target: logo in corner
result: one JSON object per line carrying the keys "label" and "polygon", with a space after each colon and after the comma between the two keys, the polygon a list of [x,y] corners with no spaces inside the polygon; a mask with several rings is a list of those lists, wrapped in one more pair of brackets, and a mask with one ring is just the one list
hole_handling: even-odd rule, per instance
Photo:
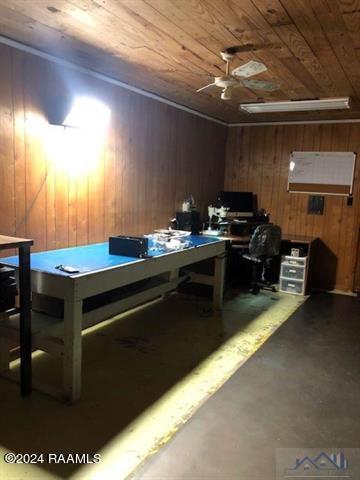
{"label": "logo in corner", "polygon": [[291,468],[285,469],[285,478],[303,478],[310,477],[314,478],[318,477],[327,478],[339,478],[339,474],[342,474],[341,477],[350,479],[351,475],[346,475],[349,465],[348,460],[342,452],[328,454],[324,451],[312,458],[307,455],[301,458],[296,458],[295,465]]}

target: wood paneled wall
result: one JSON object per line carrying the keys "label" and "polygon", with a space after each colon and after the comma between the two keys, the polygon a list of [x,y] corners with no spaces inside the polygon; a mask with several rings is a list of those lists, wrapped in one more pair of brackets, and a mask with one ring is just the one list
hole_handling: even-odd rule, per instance
{"label": "wood paneled wall", "polygon": [[353,289],[357,242],[360,223],[360,159],[358,158],[355,177],[353,206],[348,206],[346,198],[338,196],[326,196],[324,215],[307,215],[308,194],[287,193],[288,162],[291,151],[353,151],[360,152],[360,124],[345,124],[311,125],[294,125],[229,128],[226,153],[225,188],[231,190],[253,191],[258,197],[258,206],[266,209],[271,215],[271,220],[281,226],[284,233],[315,236],[319,237],[323,243],[321,257],[318,263],[318,285],[348,291]]}
{"label": "wood paneled wall", "polygon": [[[0,233],[35,238],[35,250],[50,249],[103,241],[111,234],[133,234],[149,232],[153,229],[166,226],[187,195],[193,194],[201,210],[205,213],[208,203],[216,198],[223,185],[223,162],[227,128],[105,82],[9,47],[0,45]],[[77,94],[93,96],[105,102],[111,108],[111,123],[107,132],[103,136],[98,132],[86,134],[48,125],[46,115],[47,103],[56,97]],[[79,162],[91,167],[91,172],[75,175],[68,171]]]}
{"label": "wood paneled wall", "polygon": [[[102,241],[112,234],[134,234],[146,232],[166,225],[186,196],[193,193],[204,215],[209,202],[214,200],[224,184],[224,157],[226,137],[225,189],[250,190],[258,194],[258,204],[271,212],[271,219],[282,226],[284,233],[320,236],[328,255],[321,260],[320,276],[329,287],[332,266],[336,263],[336,275],[332,287],[343,290],[352,290],[360,219],[360,204],[359,160],[356,169],[353,206],[347,206],[345,197],[326,196],[324,216],[307,215],[307,195],[286,193],[289,154],[293,150],[360,151],[360,124],[272,126],[233,128],[229,129],[153,100],[18,50],[0,44],[0,233],[35,238],[35,250],[50,249]],[[48,125],[46,113],[48,102],[59,96],[80,95],[91,95],[103,101],[111,108],[111,123],[106,133],[83,134]],[[79,174],[69,173],[79,162],[90,169]]]}

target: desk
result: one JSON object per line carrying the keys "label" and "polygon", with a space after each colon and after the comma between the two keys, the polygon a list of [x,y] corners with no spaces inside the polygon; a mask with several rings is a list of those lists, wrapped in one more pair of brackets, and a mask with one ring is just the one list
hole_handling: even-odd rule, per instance
{"label": "desk", "polygon": [[282,234],[282,241],[287,241],[293,243],[297,243],[307,245],[311,245],[313,242],[317,240],[317,237],[307,236],[298,235],[286,234]]}
{"label": "desk", "polygon": [[[308,265],[306,281],[306,292],[308,293],[314,285],[314,279],[315,267],[314,263],[315,257],[315,249],[319,239],[317,237],[297,235],[283,233],[281,239],[281,248],[280,255],[290,255],[291,248],[300,248],[303,254],[308,257]],[[218,238],[227,241],[230,245],[232,251],[247,249],[250,239],[249,235],[240,236],[229,234],[225,234],[210,238]]]}
{"label": "desk", "polygon": [[[31,304],[30,277],[30,248],[33,244],[33,240],[29,239],[25,239],[0,235],[0,250],[11,249],[18,249],[18,255],[16,262],[19,267],[19,285],[20,307],[20,355],[21,361],[20,374],[21,394],[24,396],[30,395],[32,389],[31,380],[32,373],[31,370],[31,314],[30,310]],[[0,336],[0,354],[6,355],[9,359],[9,352],[4,352],[4,349],[7,348]],[[0,363],[0,372],[6,363]],[[3,263],[0,257],[0,264]]]}
{"label": "desk", "polygon": [[250,240],[250,235],[243,235],[243,236],[228,234],[223,234],[225,235],[221,235],[211,238],[216,238],[230,242],[232,244],[237,244],[235,243],[242,244],[248,244]]}
{"label": "desk", "polygon": [[[281,240],[282,244],[288,243],[291,244],[301,245],[305,247],[308,252],[311,248],[318,239],[317,237],[306,236],[287,234],[282,234]],[[232,246],[237,244],[241,244],[245,245],[249,243],[251,236],[247,235],[239,236],[240,235],[225,234],[211,237],[204,234],[205,237],[211,238],[215,238],[223,240],[230,242]],[[283,249],[284,244],[281,248]]]}
{"label": "desk", "polygon": [[[33,330],[34,347],[63,358],[63,387],[61,396],[71,403],[78,400],[81,394],[82,329],[87,328],[117,314],[158,297],[176,288],[182,280],[178,269],[196,262],[213,258],[215,262],[214,275],[209,279],[213,289],[213,307],[220,310],[222,304],[225,264],[225,241],[198,236],[189,236],[192,246],[186,249],[165,254],[157,252],[152,253],[152,258],[142,259],[108,254],[108,243],[104,243],[32,254],[31,284],[34,293],[62,300],[64,308],[64,317],[57,322],[62,325],[54,325],[57,320],[52,317],[48,319],[54,330],[51,335]],[[143,280],[157,277],[160,282],[140,292],[87,312],[83,312],[83,300]],[[70,275],[55,268],[59,264],[76,267],[80,272]],[[18,267],[17,257],[10,257],[2,260],[5,265]],[[0,330],[0,334],[10,334],[11,324],[7,330]],[[39,321],[46,322],[46,315],[41,315]]]}
{"label": "desk", "polygon": [[[282,234],[281,241],[287,241],[293,243],[300,243],[308,245],[312,244],[318,237],[305,236],[288,234]],[[224,240],[230,241],[232,244],[237,242],[242,243],[247,243],[250,241],[251,235],[241,235],[243,236],[238,235],[226,234],[215,236],[207,236],[205,233],[204,236]]]}

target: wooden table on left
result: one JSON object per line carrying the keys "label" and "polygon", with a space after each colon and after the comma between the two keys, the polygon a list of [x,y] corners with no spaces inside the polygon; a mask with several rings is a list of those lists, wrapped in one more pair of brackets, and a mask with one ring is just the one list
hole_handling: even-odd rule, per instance
{"label": "wooden table on left", "polygon": [[[20,374],[20,378],[21,392],[22,396],[26,396],[31,393],[32,387],[31,336],[31,288],[30,265],[30,249],[33,244],[33,240],[0,235],[0,250],[17,249],[19,260],[19,277],[20,317],[20,357],[21,361]],[[0,260],[1,265],[1,257]]]}

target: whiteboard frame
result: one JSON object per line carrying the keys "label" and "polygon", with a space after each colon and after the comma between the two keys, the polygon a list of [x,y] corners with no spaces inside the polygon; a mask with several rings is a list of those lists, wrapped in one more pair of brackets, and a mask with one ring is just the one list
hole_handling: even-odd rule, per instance
{"label": "whiteboard frame", "polygon": [[350,190],[348,194],[341,193],[327,192],[306,191],[290,190],[289,173],[289,167],[291,159],[292,154],[296,152],[303,153],[338,153],[336,152],[331,152],[319,151],[315,152],[307,151],[291,151],[289,157],[288,169],[288,173],[287,192],[290,193],[298,193],[312,195],[323,195],[321,196],[330,195],[348,197],[352,197],[353,193],[353,188],[355,172],[357,157],[357,152],[353,151],[345,152],[338,152],[341,153],[353,153],[354,159],[352,171],[351,178]]}

